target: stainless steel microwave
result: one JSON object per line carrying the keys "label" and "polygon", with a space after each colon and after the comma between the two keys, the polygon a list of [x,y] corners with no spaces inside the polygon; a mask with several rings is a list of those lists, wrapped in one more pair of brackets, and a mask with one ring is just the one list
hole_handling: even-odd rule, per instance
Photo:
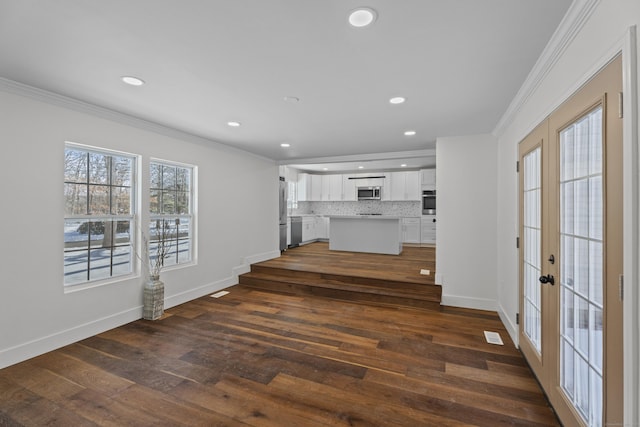
{"label": "stainless steel microwave", "polygon": [[358,200],[381,200],[381,186],[369,186],[367,187],[357,187],[357,196]]}

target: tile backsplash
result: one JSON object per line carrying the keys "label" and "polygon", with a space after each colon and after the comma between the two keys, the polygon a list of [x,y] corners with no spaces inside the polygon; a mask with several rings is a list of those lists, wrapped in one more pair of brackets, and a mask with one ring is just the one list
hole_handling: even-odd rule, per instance
{"label": "tile backsplash", "polygon": [[310,202],[298,202],[298,208],[290,210],[289,215],[302,215],[307,214],[330,215],[353,215],[365,213],[407,217],[420,217],[422,213],[421,201],[369,201],[342,201],[322,202],[318,201]]}

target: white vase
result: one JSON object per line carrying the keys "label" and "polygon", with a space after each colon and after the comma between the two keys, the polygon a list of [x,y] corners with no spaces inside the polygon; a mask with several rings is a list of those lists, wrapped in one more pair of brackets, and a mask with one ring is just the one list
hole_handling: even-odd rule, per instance
{"label": "white vase", "polygon": [[164,314],[164,284],[156,275],[146,282],[144,286],[143,297],[143,319],[150,320],[157,320]]}

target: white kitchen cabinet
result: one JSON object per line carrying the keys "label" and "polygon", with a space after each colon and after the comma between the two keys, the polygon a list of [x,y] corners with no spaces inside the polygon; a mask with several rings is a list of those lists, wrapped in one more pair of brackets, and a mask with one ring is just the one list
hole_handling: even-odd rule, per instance
{"label": "white kitchen cabinet", "polygon": [[385,174],[380,174],[386,177],[382,180],[381,191],[381,200],[384,201],[388,201],[392,200],[391,197],[391,180],[390,178],[391,174],[389,173],[383,173]]}
{"label": "white kitchen cabinet", "polygon": [[316,222],[314,216],[307,217],[302,217],[302,242],[307,242],[312,241],[316,239]]}
{"label": "white kitchen cabinet", "polygon": [[311,180],[309,173],[299,173],[297,181],[297,195],[298,201],[308,201],[310,196],[310,192]]}
{"label": "white kitchen cabinet", "polygon": [[420,171],[406,171],[406,188],[407,200],[421,201],[422,199],[421,183],[420,178]]}
{"label": "white kitchen cabinet", "polygon": [[421,243],[426,244],[436,244],[436,215],[423,215],[421,219]]}
{"label": "white kitchen cabinet", "polygon": [[415,218],[411,217],[409,218],[402,218],[403,243],[407,243],[420,244],[421,240],[420,236],[421,228],[421,222],[420,218]]}
{"label": "white kitchen cabinet", "polygon": [[329,217],[312,215],[310,216],[303,216],[302,221],[302,242],[305,243],[313,241],[320,239],[328,239],[328,231]]}
{"label": "white kitchen cabinet", "polygon": [[390,183],[390,200],[395,201],[402,201],[404,200],[421,201],[421,194],[420,171],[401,171],[399,172],[391,172]]}
{"label": "white kitchen cabinet", "polygon": [[330,175],[321,175],[321,201],[339,201],[343,200],[343,184],[342,175],[338,174],[334,174]]}
{"label": "white kitchen cabinet", "polygon": [[349,179],[355,176],[351,174],[342,174],[343,188],[343,201],[356,201],[357,199],[356,185],[357,179]]}
{"label": "white kitchen cabinet", "polygon": [[315,225],[316,239],[320,239],[327,240],[329,237],[328,231],[329,219],[328,217],[318,216],[315,220]]}
{"label": "white kitchen cabinet", "polygon": [[318,175],[310,174],[310,194],[307,200],[310,201],[322,201],[322,176]]}
{"label": "white kitchen cabinet", "polygon": [[406,179],[405,172],[390,172],[390,200],[396,201],[397,200],[404,200],[405,194],[405,185]]}
{"label": "white kitchen cabinet", "polygon": [[420,171],[421,175],[421,182],[423,190],[436,190],[436,169],[424,169]]}

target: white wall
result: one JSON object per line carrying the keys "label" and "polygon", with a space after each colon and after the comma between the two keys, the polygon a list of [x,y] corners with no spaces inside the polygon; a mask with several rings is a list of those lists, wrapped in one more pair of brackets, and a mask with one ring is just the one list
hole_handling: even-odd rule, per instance
{"label": "white wall", "polygon": [[[0,368],[141,317],[143,277],[137,277],[66,294],[63,287],[63,174],[64,142],[68,141],[131,153],[142,156],[143,181],[148,178],[148,162],[151,157],[195,165],[198,171],[197,264],[163,272],[162,278],[165,283],[166,306],[172,306],[236,283],[235,273],[246,271],[247,262],[278,256],[277,165],[272,161],[221,145],[174,132],[171,136],[83,112],[71,101],[72,109],[61,106],[57,97],[55,102],[44,102],[48,95],[39,92],[33,96],[24,96],[14,89],[5,91],[0,86],[0,139],[3,151],[0,169],[1,219],[0,270]],[[148,212],[148,196],[142,191],[141,212]]]}
{"label": "white wall", "polygon": [[489,310],[497,310],[497,293],[495,264],[495,256],[497,248],[496,231],[497,182],[496,167],[496,139],[491,135],[477,135],[464,137],[438,138],[436,144],[437,225],[436,282],[443,285],[442,304],[447,305]]}

